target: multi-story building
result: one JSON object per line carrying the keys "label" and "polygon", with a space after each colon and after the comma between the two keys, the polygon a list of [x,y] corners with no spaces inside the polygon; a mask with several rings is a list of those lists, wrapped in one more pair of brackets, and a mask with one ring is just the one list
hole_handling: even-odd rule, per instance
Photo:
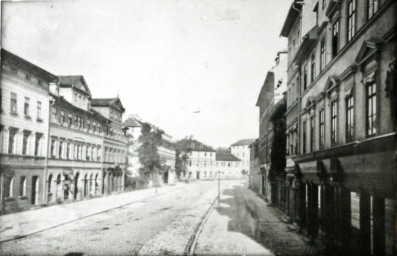
{"label": "multi-story building", "polygon": [[231,154],[235,156],[241,160],[241,171],[245,173],[249,174],[250,166],[250,150],[249,146],[253,141],[254,143],[255,139],[244,139],[238,141],[234,143],[230,146]]}
{"label": "multi-story building", "polygon": [[[46,189],[48,204],[63,201],[79,200],[86,198],[123,190],[123,183],[124,164],[126,156],[126,142],[122,131],[112,127],[120,127],[120,121],[105,116],[94,108],[90,90],[83,76],[59,76],[59,84],[54,83],[50,85],[51,101],[50,124],[50,138],[48,157],[47,184]],[[115,108],[119,107],[120,102],[116,100],[108,103],[109,107]],[[117,136],[112,133],[113,129],[117,130]]]}
{"label": "multi-story building", "polygon": [[[256,179],[260,179],[260,192],[267,200],[284,207],[284,181],[282,176],[278,175],[271,175],[271,172],[276,173],[280,173],[279,167],[276,167],[276,162],[272,161],[272,151],[273,143],[279,142],[279,137],[275,138],[276,131],[279,131],[279,125],[275,124],[277,120],[274,120],[274,115],[282,110],[285,104],[285,92],[287,88],[286,85],[287,80],[286,75],[287,59],[286,61],[287,51],[281,51],[277,53],[275,65],[267,73],[265,81],[258,96],[256,106],[259,106],[259,139],[257,144],[260,170],[257,174]],[[279,149],[281,145],[277,145],[277,149]],[[272,189],[274,193],[272,199]]]}
{"label": "multi-story building", "polygon": [[[139,160],[138,151],[140,145],[139,138],[141,135],[141,129],[143,122],[139,117],[135,115],[131,115],[124,121],[124,125],[127,135],[129,138],[130,144],[128,148],[127,170],[130,177],[134,177],[139,176],[139,170],[142,166]],[[161,159],[163,167],[162,174],[159,181],[157,181],[158,185],[167,184],[174,184],[176,176],[175,170],[176,152],[175,143],[170,135],[163,133],[162,136],[162,143],[157,149]],[[153,130],[158,128],[151,124]],[[152,185],[152,180],[149,185]]]}
{"label": "multi-story building", "polygon": [[103,174],[102,178],[103,184],[103,194],[110,194],[114,192],[120,192],[124,190],[124,186],[127,152],[127,138],[122,123],[122,116],[125,110],[119,98],[95,98],[91,100],[91,106],[93,111],[105,118],[105,122],[103,124],[103,137],[102,166]]}
{"label": "multi-story building", "polygon": [[288,213],[292,222],[298,223],[311,240],[326,247],[327,251],[337,254],[382,255],[395,253],[395,232],[394,223],[396,199],[395,153],[396,141],[395,117],[396,91],[395,73],[397,2],[390,0],[371,0],[359,1],[355,0],[337,1],[328,0],[316,1],[311,0],[292,4],[280,34],[288,39],[288,66],[287,129],[288,138],[287,183],[290,188]]}
{"label": "multi-story building", "polygon": [[242,160],[230,153],[230,149],[215,151],[213,148],[193,139],[184,139],[178,142],[183,147],[183,151],[187,152],[188,158],[187,163],[188,177],[189,179],[204,180],[221,178],[222,179],[240,179],[243,175]]}
{"label": "multi-story building", "polygon": [[52,74],[25,60],[3,49],[1,49],[1,60],[2,66],[1,71],[1,119],[0,148],[1,197],[2,213],[23,210],[45,203],[45,189],[46,179],[45,175],[46,165],[47,144],[49,136],[48,122],[49,104],[50,97],[48,88],[50,83],[57,82],[58,78]]}

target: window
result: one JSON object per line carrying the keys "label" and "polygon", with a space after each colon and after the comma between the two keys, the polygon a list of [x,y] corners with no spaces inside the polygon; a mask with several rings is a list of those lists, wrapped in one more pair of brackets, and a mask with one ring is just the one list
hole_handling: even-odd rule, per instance
{"label": "window", "polygon": [[305,64],[303,68],[303,82],[302,80],[303,84],[303,90],[302,92],[306,90],[307,88],[307,78],[308,80],[307,73],[307,64]]}
{"label": "window", "polygon": [[98,133],[102,132],[101,131],[101,126],[98,122],[97,130],[98,128]]}
{"label": "window", "polygon": [[320,46],[320,71],[321,71],[325,68],[326,64],[325,46],[325,39],[324,37],[321,41]]}
{"label": "window", "polygon": [[84,129],[85,125],[85,119],[81,117],[80,128],[83,129]]}
{"label": "window", "polygon": [[35,144],[34,155],[37,156],[39,155],[40,143],[40,139],[41,141],[42,134],[38,133],[36,133],[35,140]]}
{"label": "window", "polygon": [[37,101],[37,119],[41,119],[41,102],[39,101]]}
{"label": "window", "polygon": [[20,179],[20,185],[19,190],[20,188],[19,195],[22,196],[26,196],[26,176],[21,176]]}
{"label": "window", "polygon": [[376,135],[376,117],[377,113],[376,100],[376,84],[373,76],[366,78],[366,80],[369,78],[371,79],[367,85],[366,83],[367,95],[366,103],[367,111],[367,135],[370,136]]}
{"label": "window", "polygon": [[27,153],[28,149],[28,141],[30,133],[31,132],[23,131],[23,137],[22,152],[23,155],[27,155],[28,151]]}
{"label": "window", "polygon": [[323,108],[319,113],[319,148],[321,151],[324,147],[325,143],[325,111]]}
{"label": "window", "polygon": [[60,121],[62,125],[65,121],[65,114],[64,110],[61,110],[60,112],[61,120]]}
{"label": "window", "polygon": [[93,131],[95,134],[96,130],[96,124],[94,121],[92,124]]}
{"label": "window", "polygon": [[335,101],[331,103],[331,146],[335,146],[337,142],[337,102]]}
{"label": "window", "polygon": [[350,142],[353,141],[354,137],[354,100],[353,96],[351,96],[346,99],[346,142]]}
{"label": "window", "polygon": [[72,118],[73,120],[72,115],[73,114],[68,114],[68,126],[69,128],[72,124]]}
{"label": "window", "polygon": [[59,155],[58,153],[59,157],[59,158],[63,158],[63,145],[64,145],[63,141],[60,141],[59,144]]}
{"label": "window", "polygon": [[51,120],[54,122],[56,122],[57,116],[57,109],[53,106],[52,105]]}
{"label": "window", "polygon": [[71,145],[72,144],[68,143],[67,144],[66,151],[67,149],[66,154],[66,159],[71,159],[70,151],[71,147]]}
{"label": "window", "polygon": [[313,82],[316,76],[316,65],[315,61],[316,62],[315,54],[314,52],[311,56],[311,82]]}
{"label": "window", "polygon": [[11,102],[10,109],[11,113],[15,113],[16,115],[17,111],[17,97],[16,93],[11,92]]}
{"label": "window", "polygon": [[356,30],[356,0],[351,0],[348,4],[348,27],[348,32],[347,41],[349,41],[354,37]]}
{"label": "window", "polygon": [[324,9],[326,5],[326,0],[322,0],[322,9]]}
{"label": "window", "polygon": [[30,99],[27,97],[25,97],[24,110],[24,114],[25,116],[29,116],[29,103]]}
{"label": "window", "polygon": [[13,184],[14,178],[12,177],[6,177],[2,178],[4,179],[4,190],[3,188],[4,198],[14,197],[13,196]]}
{"label": "window", "polygon": [[78,118],[79,118],[76,114],[74,117],[74,127],[77,128],[78,126]]}
{"label": "window", "polygon": [[310,152],[313,152],[314,150],[315,133],[315,118],[313,115],[310,119]]}
{"label": "window", "polygon": [[302,130],[302,144],[303,148],[302,149],[303,153],[307,153],[306,150],[306,121],[303,121]]}
{"label": "window", "polygon": [[87,120],[87,131],[91,130],[90,129],[90,122],[91,124],[90,120]]}
{"label": "window", "polygon": [[51,152],[50,150],[51,154],[51,157],[54,158],[55,158],[56,155],[55,150],[56,152],[55,143],[55,139],[51,139]]}
{"label": "window", "polygon": [[368,19],[372,18],[374,15],[378,10],[378,4],[379,6],[378,0],[368,0]]}
{"label": "window", "polygon": [[11,154],[15,153],[15,139],[17,131],[17,129],[9,129],[9,144],[8,153]]}
{"label": "window", "polygon": [[339,48],[339,21],[337,21],[333,24],[332,29],[332,58],[333,58],[337,55]]}

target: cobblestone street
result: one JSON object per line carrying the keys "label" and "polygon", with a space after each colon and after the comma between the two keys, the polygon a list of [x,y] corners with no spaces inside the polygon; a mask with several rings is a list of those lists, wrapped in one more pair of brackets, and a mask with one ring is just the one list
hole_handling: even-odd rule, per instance
{"label": "cobblestone street", "polygon": [[[217,193],[217,183],[213,181],[192,183],[185,186],[177,187],[163,195],[149,198],[154,194],[153,189],[122,194],[113,196],[116,201],[120,196],[128,203],[135,193],[147,193],[147,198],[132,204],[85,218],[57,227],[48,229],[42,232],[19,239],[1,243],[1,255],[54,255],[81,254],[88,255],[115,255],[160,254],[170,250],[173,254],[183,254],[184,249],[200,220],[216,197]],[[84,204],[90,207],[93,203],[100,204],[109,199],[109,197],[85,201],[74,205],[84,212]],[[23,213],[30,213],[31,219],[25,222],[36,222],[35,217],[50,208],[42,209]],[[238,181],[228,181],[223,184],[224,188],[240,182]],[[55,218],[61,219],[66,217],[60,212]],[[170,188],[159,188],[159,195]],[[177,230],[179,234],[171,234],[172,230]],[[130,195],[130,199],[126,198],[126,194]],[[74,207],[71,203],[68,207]]]}

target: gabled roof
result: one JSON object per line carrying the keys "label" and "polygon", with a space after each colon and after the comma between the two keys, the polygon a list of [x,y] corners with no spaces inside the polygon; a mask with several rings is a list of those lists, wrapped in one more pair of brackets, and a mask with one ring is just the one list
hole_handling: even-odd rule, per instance
{"label": "gabled roof", "polygon": [[24,59],[2,48],[1,51],[1,60],[2,64],[10,65],[11,66],[27,71],[32,74],[40,78],[44,79],[48,82],[54,82],[58,81],[58,77],[43,69]]}
{"label": "gabled roof", "polygon": [[91,106],[96,107],[112,107],[123,112],[125,111],[125,109],[122,104],[120,99],[117,97],[115,98],[95,98],[91,100]]}
{"label": "gabled roof", "polygon": [[216,161],[241,161],[241,160],[230,153],[224,152],[217,152],[216,155]]}
{"label": "gabled roof", "polygon": [[84,93],[90,96],[91,96],[91,93],[87,84],[83,76],[81,75],[71,75],[69,76],[57,76],[59,77],[60,85],[61,89],[63,87],[71,87],[75,88]]}
{"label": "gabled roof", "polygon": [[[274,72],[270,71],[268,71],[263,85],[259,94],[256,104],[256,106],[260,107],[261,106],[264,99],[266,93],[271,92],[274,94]],[[273,98],[273,95],[270,95],[272,96],[268,98]]]}
{"label": "gabled roof", "polygon": [[244,139],[240,140],[232,144],[231,146],[242,146],[249,145],[255,141],[255,139]]}
{"label": "gabled roof", "polygon": [[300,13],[299,12],[298,10],[302,10],[302,5],[294,5],[294,3],[292,3],[286,18],[281,31],[280,36],[287,37],[288,37],[291,31],[296,19],[298,18]]}
{"label": "gabled roof", "polygon": [[123,123],[124,127],[140,127],[142,126],[141,122],[140,122],[134,118],[130,117],[126,119]]}

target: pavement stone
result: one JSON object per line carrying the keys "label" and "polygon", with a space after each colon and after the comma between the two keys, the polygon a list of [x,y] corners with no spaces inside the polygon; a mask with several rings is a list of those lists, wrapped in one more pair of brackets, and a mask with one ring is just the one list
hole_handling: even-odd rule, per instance
{"label": "pavement stone", "polygon": [[181,189],[189,184],[179,183],[173,186],[165,186],[158,189],[157,195],[154,188],[128,192],[111,195],[104,197],[86,200],[65,204],[58,205],[21,212],[0,216],[0,242],[6,241],[36,233],[77,220],[129,204],[148,198],[155,196],[159,196],[166,193]]}

